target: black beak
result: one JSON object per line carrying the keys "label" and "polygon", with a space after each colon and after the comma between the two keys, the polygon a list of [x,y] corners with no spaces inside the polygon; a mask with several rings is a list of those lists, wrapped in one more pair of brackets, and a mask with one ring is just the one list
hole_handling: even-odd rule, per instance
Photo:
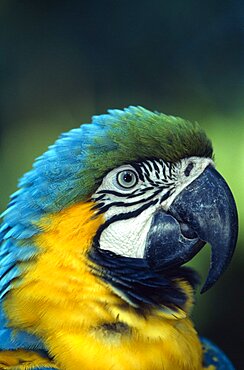
{"label": "black beak", "polygon": [[238,232],[238,219],[236,205],[232,194],[227,184],[220,174],[212,167],[212,166],[208,166],[199,177],[191,183],[178,195],[169,208],[167,213],[161,210],[154,215],[149,233],[145,252],[145,256],[150,266],[157,270],[167,269],[175,266],[179,266],[189,261],[195,255],[196,255],[206,242],[210,244],[212,249],[210,269],[205,283],[201,292],[207,291],[219,278],[228,265],[232,257],[236,244]]}

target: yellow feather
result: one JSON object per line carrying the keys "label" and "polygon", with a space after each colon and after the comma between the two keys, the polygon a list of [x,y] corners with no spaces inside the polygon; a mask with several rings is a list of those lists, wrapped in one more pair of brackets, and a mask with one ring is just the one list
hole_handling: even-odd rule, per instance
{"label": "yellow feather", "polygon": [[[25,274],[20,286],[12,290],[6,299],[5,309],[12,326],[36,334],[42,338],[50,353],[54,358],[54,362],[60,369],[71,370],[108,370],[198,370],[202,369],[202,349],[197,335],[190,320],[187,316],[187,312],[190,307],[186,307],[186,312],[181,311],[174,317],[156,309],[149,311],[143,315],[117,295],[112,288],[92,273],[92,268],[87,256],[93,238],[98,228],[104,222],[103,215],[94,218],[93,203],[80,203],[51,216],[42,219],[38,226],[44,231],[35,238],[34,242],[40,249],[40,254],[37,260],[25,266]],[[191,295],[190,288],[181,283],[185,290]],[[114,325],[115,330],[105,330],[108,325]]]}

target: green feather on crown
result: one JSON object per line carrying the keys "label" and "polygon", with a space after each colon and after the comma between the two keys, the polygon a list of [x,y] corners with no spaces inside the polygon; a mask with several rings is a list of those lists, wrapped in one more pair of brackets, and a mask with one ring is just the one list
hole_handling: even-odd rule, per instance
{"label": "green feather on crown", "polygon": [[24,175],[19,183],[20,190],[14,195],[14,199],[8,209],[6,217],[13,223],[20,217],[18,209],[22,209],[23,222],[29,225],[30,220],[37,220],[46,212],[56,212],[77,202],[87,200],[95,191],[104,175],[110,170],[123,164],[150,158],[160,158],[166,161],[174,162],[189,156],[212,157],[213,151],[211,143],[204,132],[197,123],[192,123],[186,120],[156,112],[152,112],[142,107],[130,107],[123,110],[109,110],[109,114],[94,116],[91,124],[85,124],[62,135],[34,164],[33,169]]}
{"label": "green feather on crown", "polygon": [[170,116],[156,112],[152,112],[142,107],[130,107],[123,110],[108,110],[109,114],[93,117],[92,125],[103,127],[104,131],[102,135],[95,136],[93,141],[88,148],[89,153],[86,166],[95,170],[94,179],[101,177],[109,170],[122,164],[147,158],[160,158],[166,161],[175,162],[185,157],[198,156],[212,158],[213,154],[212,144],[201,127],[195,122],[193,123],[178,117]]}

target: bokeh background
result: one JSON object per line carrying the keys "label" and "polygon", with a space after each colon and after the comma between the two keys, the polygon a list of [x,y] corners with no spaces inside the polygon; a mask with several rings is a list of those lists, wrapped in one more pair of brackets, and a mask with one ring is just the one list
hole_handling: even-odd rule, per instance
{"label": "bokeh background", "polygon": [[[203,335],[212,339],[229,355],[238,369],[244,368],[243,349],[243,286],[244,234],[242,226],[244,222],[244,1],[209,0],[201,1],[114,0],[108,1],[0,0],[0,102],[1,106],[0,177],[0,211],[5,209],[9,196],[16,188],[17,179],[30,168],[34,158],[42,153],[62,132],[90,121],[91,115],[103,113],[109,108],[120,108],[130,105],[142,105],[151,109],[197,121],[206,129],[214,144],[217,167],[229,183],[237,202],[241,226],[238,247],[231,266],[215,287],[201,297],[198,293],[196,298],[197,304],[193,314],[197,329]],[[209,263],[209,252],[207,248],[191,262],[205,277]]]}

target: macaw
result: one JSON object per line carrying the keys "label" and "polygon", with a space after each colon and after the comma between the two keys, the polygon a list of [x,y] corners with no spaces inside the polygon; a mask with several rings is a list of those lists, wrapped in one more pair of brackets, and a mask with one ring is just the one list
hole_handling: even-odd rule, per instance
{"label": "macaw", "polygon": [[85,124],[62,135],[34,164],[32,169],[19,181],[19,188],[11,197],[7,210],[3,211],[0,238],[0,369],[121,370],[225,370],[235,369],[222,351],[208,340],[198,336],[189,315],[194,301],[194,292],[199,280],[197,273],[184,264],[193,258],[208,241],[212,249],[210,269],[202,291],[208,290],[219,278],[231,260],[236,245],[238,224],[235,201],[227,184],[214,167],[212,144],[198,124],[138,107],[130,107],[123,110],[110,110],[106,115],[94,116],[91,124]]}

